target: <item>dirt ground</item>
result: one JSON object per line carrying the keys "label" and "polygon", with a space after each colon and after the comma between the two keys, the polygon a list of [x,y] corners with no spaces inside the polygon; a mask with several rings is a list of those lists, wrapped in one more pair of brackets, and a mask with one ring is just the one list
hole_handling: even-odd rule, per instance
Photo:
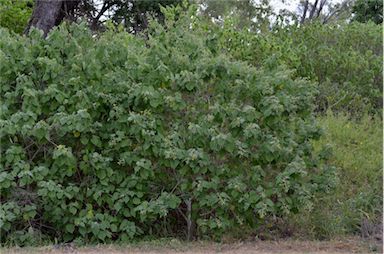
{"label": "dirt ground", "polygon": [[22,248],[0,249],[0,254],[25,254],[30,253],[35,254],[39,253],[44,254],[67,254],[71,253],[76,254],[136,254],[140,253],[161,254],[165,253],[170,254],[182,253],[189,254],[237,253],[242,254],[302,254],[306,253],[317,254],[335,254],[358,253],[383,253],[381,243],[367,241],[360,239],[352,239],[348,239],[329,241],[301,241],[295,240],[273,241],[260,241],[238,242],[227,244],[207,242],[193,242],[191,243],[181,242],[175,239],[169,240],[168,242],[156,243],[151,242],[128,245],[124,246],[120,245],[103,245],[83,247],[78,247],[71,245],[48,246],[37,248]]}

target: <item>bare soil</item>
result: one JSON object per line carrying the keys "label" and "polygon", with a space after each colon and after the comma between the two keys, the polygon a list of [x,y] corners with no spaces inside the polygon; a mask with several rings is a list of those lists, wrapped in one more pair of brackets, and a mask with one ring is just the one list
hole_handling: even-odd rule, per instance
{"label": "bare soil", "polygon": [[55,254],[66,254],[70,253],[77,254],[134,254],[142,253],[159,254],[167,253],[168,254],[175,254],[179,253],[190,254],[236,253],[243,254],[302,254],[306,253],[317,254],[335,254],[358,253],[382,253],[382,243],[353,238],[349,239],[326,241],[306,241],[292,240],[270,241],[256,241],[228,243],[198,242],[182,242],[175,239],[160,242],[150,242],[127,245],[101,245],[95,246],[77,247],[71,244],[54,246],[48,246],[36,248],[16,248],[0,249],[0,254],[24,254],[28,253]]}

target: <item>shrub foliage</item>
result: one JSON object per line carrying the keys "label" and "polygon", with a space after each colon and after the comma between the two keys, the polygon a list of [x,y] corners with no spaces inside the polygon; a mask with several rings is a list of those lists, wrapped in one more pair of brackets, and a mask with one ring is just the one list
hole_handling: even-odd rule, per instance
{"label": "shrub foliage", "polygon": [[29,0],[22,1],[14,0],[0,0],[0,26],[8,29],[14,32],[21,34],[24,30],[28,22],[29,18],[32,13],[33,1]]}
{"label": "shrub foliage", "polygon": [[381,112],[382,104],[382,74],[383,70],[382,59],[382,27],[373,23],[360,23],[354,22],[347,24],[333,24],[325,25],[315,22],[299,27],[292,26],[282,27],[277,27],[271,32],[256,34],[246,30],[240,31],[236,29],[232,21],[228,20],[223,29],[218,29],[216,39],[220,41],[220,48],[236,59],[246,61],[255,66],[262,66],[270,63],[271,59],[275,59],[279,65],[285,65],[289,68],[295,70],[296,77],[306,77],[315,82],[319,91],[316,97],[316,110],[323,112],[328,110],[349,112],[355,115],[365,111],[370,113]]}
{"label": "shrub foliage", "polygon": [[278,216],[311,207],[312,192],[329,189],[331,182],[328,178],[334,171],[322,167],[312,153],[310,141],[320,133],[312,115],[315,85],[304,79],[292,79],[292,72],[273,64],[259,69],[244,62],[233,60],[216,50],[213,38],[192,15],[178,16],[178,8],[164,10],[167,19],[164,27],[152,21],[146,40],[126,33],[107,32],[99,36],[92,35],[85,25],[62,26],[52,31],[45,40],[39,31],[33,30],[27,38],[0,30],[1,140],[0,188],[1,192],[0,225],[2,240],[22,244],[42,235],[61,241],[106,242],[113,240],[127,240],[139,236],[151,234],[161,235],[220,236],[224,231],[239,227],[254,227],[268,215]]}

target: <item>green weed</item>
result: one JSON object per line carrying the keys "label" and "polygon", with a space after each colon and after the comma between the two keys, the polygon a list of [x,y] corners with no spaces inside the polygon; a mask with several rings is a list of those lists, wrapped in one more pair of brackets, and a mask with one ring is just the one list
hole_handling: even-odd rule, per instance
{"label": "green weed", "polygon": [[313,211],[304,215],[302,214],[294,218],[294,222],[301,232],[316,238],[329,238],[349,234],[358,234],[365,237],[380,233],[381,226],[382,206],[382,139],[382,120],[378,117],[372,117],[366,116],[358,120],[351,119],[348,115],[340,114],[336,115],[330,113],[319,117],[318,121],[325,131],[325,135],[319,140],[313,143],[316,151],[324,151],[324,146],[331,150],[331,156],[328,162],[338,167],[338,174],[340,181],[336,188],[335,192],[330,195],[317,197],[317,202]]}

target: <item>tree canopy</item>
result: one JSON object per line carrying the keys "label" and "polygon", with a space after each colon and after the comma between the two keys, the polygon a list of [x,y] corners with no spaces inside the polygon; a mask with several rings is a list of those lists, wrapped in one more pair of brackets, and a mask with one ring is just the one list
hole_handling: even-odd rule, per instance
{"label": "tree canopy", "polygon": [[379,0],[356,0],[352,11],[354,15],[353,20],[360,22],[365,22],[372,21],[377,24],[381,24],[383,21],[383,1]]}

